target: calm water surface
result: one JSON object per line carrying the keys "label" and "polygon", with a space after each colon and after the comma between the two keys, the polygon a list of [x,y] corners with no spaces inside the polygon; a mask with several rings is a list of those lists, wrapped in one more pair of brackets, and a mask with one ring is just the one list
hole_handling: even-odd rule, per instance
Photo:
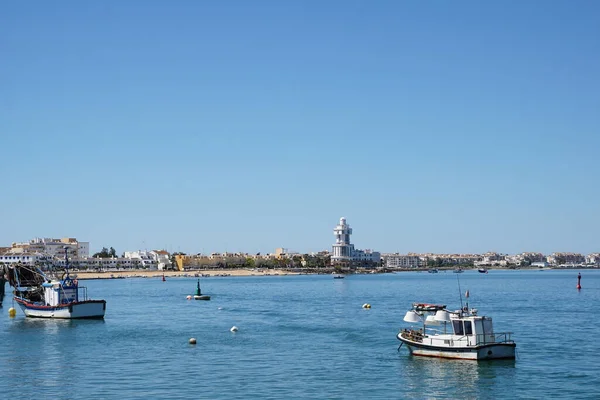
{"label": "calm water surface", "polygon": [[[447,304],[451,310],[460,307],[456,273],[405,273],[348,277],[337,281],[328,276],[204,277],[202,291],[213,296],[211,301],[189,301],[184,298],[195,291],[195,278],[103,280],[84,281],[92,297],[108,300],[105,321],[68,321],[25,319],[19,308],[16,319],[9,319],[10,298],[8,292],[0,319],[0,399],[239,399],[258,398],[337,399],[450,398],[479,399],[600,398],[600,369],[596,341],[600,328],[596,308],[600,303],[600,271],[545,271],[492,271],[486,275],[470,271],[459,275],[462,291],[470,289],[470,305],[493,317],[496,331],[513,331],[518,353],[517,361],[472,362],[411,357],[394,336],[405,323],[401,320],[413,301]],[[582,272],[582,291],[575,290],[577,272]],[[197,337],[197,346],[187,344],[190,337]],[[360,307],[367,302],[373,306],[369,311]],[[234,325],[240,329],[236,334],[228,331]]]}

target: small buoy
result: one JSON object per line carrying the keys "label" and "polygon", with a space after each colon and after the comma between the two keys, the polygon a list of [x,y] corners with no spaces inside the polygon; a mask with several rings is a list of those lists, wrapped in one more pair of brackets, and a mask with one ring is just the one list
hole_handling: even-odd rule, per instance
{"label": "small buoy", "polygon": [[189,340],[189,344],[195,345],[196,343],[196,339],[194,338],[190,338]]}
{"label": "small buoy", "polygon": [[189,294],[186,298],[187,300],[191,300],[192,298],[191,294],[190,296]]}
{"label": "small buoy", "polygon": [[10,309],[9,307],[8,313],[10,318],[14,318],[16,315],[16,309],[12,307]]}
{"label": "small buoy", "polygon": [[224,308],[222,307],[218,307],[218,310],[222,310]]}
{"label": "small buoy", "polygon": [[232,332],[236,332],[238,331],[238,327],[237,326],[233,326],[230,330]]}
{"label": "small buoy", "polygon": [[363,304],[362,308],[366,309],[370,309],[371,307],[372,306],[368,303],[364,303],[366,304]]}
{"label": "small buoy", "polygon": [[578,276],[578,282],[576,287],[579,291],[581,288],[581,283],[580,285],[581,277],[581,273],[579,273]]}

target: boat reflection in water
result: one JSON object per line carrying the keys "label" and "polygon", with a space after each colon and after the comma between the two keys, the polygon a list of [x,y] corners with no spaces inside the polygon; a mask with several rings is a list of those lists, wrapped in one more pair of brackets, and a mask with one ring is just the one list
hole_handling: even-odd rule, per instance
{"label": "boat reflection in water", "polygon": [[405,387],[411,387],[415,389],[415,394],[423,395],[423,383],[427,382],[427,398],[488,398],[491,389],[502,383],[498,382],[500,378],[504,385],[509,376],[516,375],[515,360],[476,361],[470,360],[454,360],[438,358],[418,358],[409,357],[398,373],[403,382]]}

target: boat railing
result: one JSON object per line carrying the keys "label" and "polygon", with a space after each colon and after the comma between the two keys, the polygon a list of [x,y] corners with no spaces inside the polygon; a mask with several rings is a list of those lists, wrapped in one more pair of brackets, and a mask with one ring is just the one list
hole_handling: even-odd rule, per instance
{"label": "boat railing", "polygon": [[[512,332],[500,332],[502,333],[489,334],[463,335],[457,338],[455,337],[447,340],[447,344],[451,347],[458,346],[472,346],[473,342],[469,339],[475,336],[475,345],[482,345],[494,343],[515,343],[511,338]],[[407,335],[402,335],[410,340],[422,342],[422,336],[420,336],[418,331],[415,333],[408,330]]]}
{"label": "boat railing", "polygon": [[410,340],[414,342],[423,342],[423,333],[421,330],[409,329],[403,329],[401,335],[404,338]]}
{"label": "boat railing", "polygon": [[78,293],[79,301],[86,301],[88,300],[87,293],[87,287],[83,286],[78,286]]}
{"label": "boat railing", "polygon": [[444,339],[445,344],[446,344],[451,347],[458,346],[462,347],[463,346],[469,346],[469,336],[467,335],[463,335],[463,336],[456,338],[454,338]]}
{"label": "boat railing", "polygon": [[487,334],[477,334],[476,343],[479,345],[483,344],[496,343],[514,343],[511,337],[513,332],[497,332],[499,333]]}

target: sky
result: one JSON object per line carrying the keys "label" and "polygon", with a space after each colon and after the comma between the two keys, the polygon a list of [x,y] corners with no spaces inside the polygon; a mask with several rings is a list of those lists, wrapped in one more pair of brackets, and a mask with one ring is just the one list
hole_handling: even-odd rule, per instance
{"label": "sky", "polygon": [[92,252],[111,246],[120,252],[146,248],[191,253],[231,252],[268,253],[281,246],[301,253],[332,249],[333,229],[343,215],[354,230],[352,241],[357,248],[389,252],[479,253],[489,251],[505,253],[573,251],[587,254],[600,251],[600,160],[600,2],[592,1],[335,1],[154,1],[140,0],[91,2],[63,1],[1,2],[0,11],[0,247],[38,237],[72,237],[89,242]]}

